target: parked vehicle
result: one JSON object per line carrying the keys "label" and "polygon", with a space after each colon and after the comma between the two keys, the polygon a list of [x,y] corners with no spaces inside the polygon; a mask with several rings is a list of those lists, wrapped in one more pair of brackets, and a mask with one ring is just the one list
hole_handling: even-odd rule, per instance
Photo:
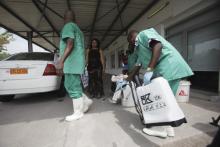
{"label": "parked vehicle", "polygon": [[59,91],[58,94],[64,93],[64,89],[62,77],[57,76],[56,71],[56,69],[54,63],[54,55],[51,53],[34,52],[32,53],[20,53],[13,55],[6,59],[2,61],[0,61],[0,101],[6,102],[12,100],[16,94],[43,93],[41,92]]}

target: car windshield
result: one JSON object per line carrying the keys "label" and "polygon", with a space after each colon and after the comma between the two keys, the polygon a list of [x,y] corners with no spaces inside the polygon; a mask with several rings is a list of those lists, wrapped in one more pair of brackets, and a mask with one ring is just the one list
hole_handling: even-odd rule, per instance
{"label": "car windshield", "polygon": [[6,59],[7,61],[14,60],[34,60],[49,61],[53,61],[54,57],[53,54],[49,53],[18,53],[20,54],[13,55]]}

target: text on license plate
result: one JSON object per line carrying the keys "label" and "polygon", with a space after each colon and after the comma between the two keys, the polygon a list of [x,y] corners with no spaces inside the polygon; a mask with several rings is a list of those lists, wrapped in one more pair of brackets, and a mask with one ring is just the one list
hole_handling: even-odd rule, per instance
{"label": "text on license plate", "polygon": [[10,68],[10,73],[11,75],[16,74],[28,74],[28,69],[24,68],[12,68],[11,70]]}

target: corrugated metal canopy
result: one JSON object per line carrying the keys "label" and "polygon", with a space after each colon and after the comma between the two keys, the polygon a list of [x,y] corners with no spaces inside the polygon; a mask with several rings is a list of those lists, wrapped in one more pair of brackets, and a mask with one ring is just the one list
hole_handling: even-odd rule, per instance
{"label": "corrugated metal canopy", "polygon": [[23,38],[27,38],[27,32],[32,30],[33,34],[33,42],[48,50],[52,51],[59,48],[59,33],[63,25],[63,14],[68,8],[74,10],[76,14],[77,23],[83,32],[84,32],[86,45],[88,45],[88,41],[92,38],[98,38],[101,42],[101,47],[105,48],[113,42],[118,36],[123,35],[132,24],[136,21],[147,11],[160,0],[0,0],[0,25],[6,29],[23,37]]}

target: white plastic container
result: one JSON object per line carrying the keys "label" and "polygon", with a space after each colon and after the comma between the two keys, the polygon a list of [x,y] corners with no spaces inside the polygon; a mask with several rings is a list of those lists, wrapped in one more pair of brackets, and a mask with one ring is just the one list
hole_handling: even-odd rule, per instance
{"label": "white plastic container", "polygon": [[179,86],[177,90],[176,97],[177,102],[185,102],[185,103],[189,101],[190,86],[192,84],[188,81],[183,80],[181,81],[180,82]]}
{"label": "white plastic container", "polygon": [[139,102],[143,115],[145,124],[164,123],[171,123],[175,121],[184,121],[185,117],[185,116],[178,104],[172,91],[167,81],[167,80],[162,77],[158,77],[158,78],[153,79],[150,84],[143,86],[137,88],[137,93]]}

